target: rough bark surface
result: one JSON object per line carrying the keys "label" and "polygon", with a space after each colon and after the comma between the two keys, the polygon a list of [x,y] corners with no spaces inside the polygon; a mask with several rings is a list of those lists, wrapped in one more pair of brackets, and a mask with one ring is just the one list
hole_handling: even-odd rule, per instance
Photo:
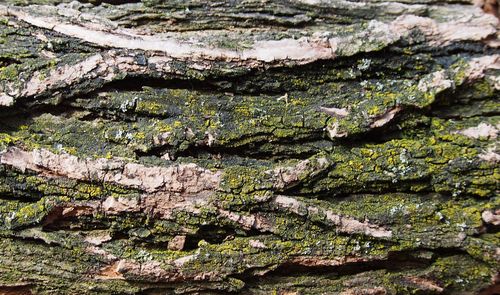
{"label": "rough bark surface", "polygon": [[499,154],[500,66],[498,6],[495,1],[429,0],[369,1],[326,0],[172,1],[148,0],[1,0],[0,5],[0,294],[209,294],[494,294],[499,291],[500,243]]}

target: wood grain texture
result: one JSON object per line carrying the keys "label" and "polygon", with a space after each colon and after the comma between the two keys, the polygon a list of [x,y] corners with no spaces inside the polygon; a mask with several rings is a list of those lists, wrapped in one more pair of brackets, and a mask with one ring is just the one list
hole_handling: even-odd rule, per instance
{"label": "wood grain texture", "polygon": [[498,292],[500,259],[499,134],[500,60],[497,1],[389,1],[306,0],[222,1],[96,0],[5,0],[0,2],[0,294],[494,294]]}

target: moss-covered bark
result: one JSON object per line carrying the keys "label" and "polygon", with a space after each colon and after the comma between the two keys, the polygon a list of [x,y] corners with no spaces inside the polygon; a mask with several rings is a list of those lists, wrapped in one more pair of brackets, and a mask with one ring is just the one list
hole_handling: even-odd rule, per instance
{"label": "moss-covered bark", "polygon": [[493,2],[482,3],[483,10],[465,1],[226,1],[117,1],[5,0],[0,5],[0,294],[228,294],[494,294],[498,292],[500,203],[498,192],[500,156],[498,152],[500,69],[497,33],[498,23]]}

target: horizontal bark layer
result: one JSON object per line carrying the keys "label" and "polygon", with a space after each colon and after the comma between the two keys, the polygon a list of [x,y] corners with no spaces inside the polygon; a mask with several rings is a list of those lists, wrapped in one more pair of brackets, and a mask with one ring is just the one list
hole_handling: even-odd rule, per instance
{"label": "horizontal bark layer", "polygon": [[294,0],[209,2],[199,1],[119,1],[5,0],[0,6],[0,294],[215,294],[220,293],[267,294],[494,294],[498,291],[500,203],[498,192],[500,155],[498,151],[500,70],[497,9],[495,2],[443,1],[316,1]]}

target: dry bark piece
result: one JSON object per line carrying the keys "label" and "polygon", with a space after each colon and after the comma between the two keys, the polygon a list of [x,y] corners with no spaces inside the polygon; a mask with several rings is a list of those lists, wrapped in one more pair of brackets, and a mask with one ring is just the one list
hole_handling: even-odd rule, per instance
{"label": "dry bark piece", "polygon": [[499,248],[498,152],[500,65],[496,1],[378,1],[358,2],[338,0],[202,1],[134,1],[4,0],[0,7],[0,293],[14,294],[178,294],[325,294],[494,293],[498,284]]}

